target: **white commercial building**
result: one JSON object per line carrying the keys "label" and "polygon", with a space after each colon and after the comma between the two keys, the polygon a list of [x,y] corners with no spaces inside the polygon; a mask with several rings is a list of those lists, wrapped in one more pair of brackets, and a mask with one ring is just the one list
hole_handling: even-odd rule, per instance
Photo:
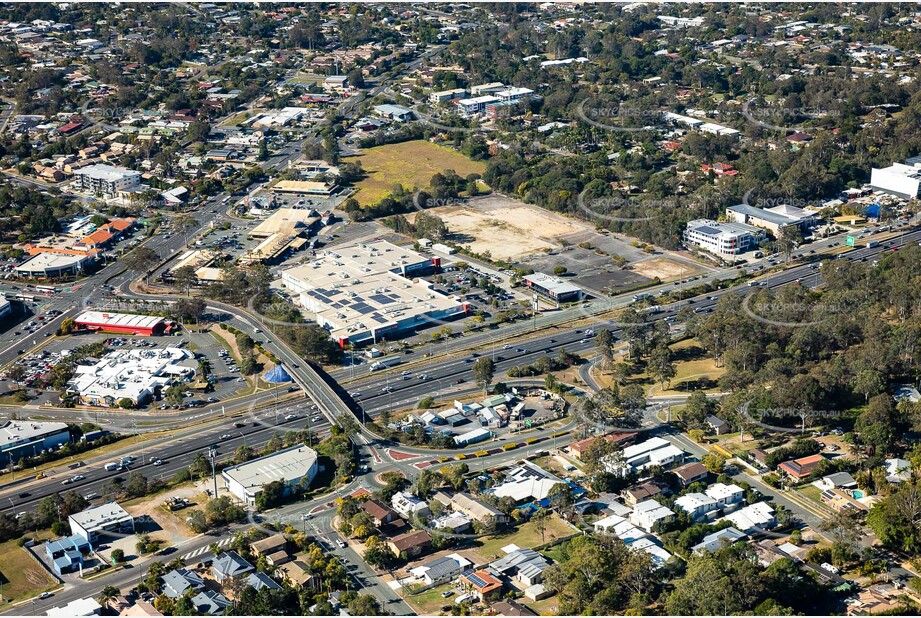
{"label": "white commercial building", "polygon": [[457,101],[456,105],[461,115],[468,117],[483,113],[488,105],[500,102],[500,98],[490,95],[483,95],[466,99],[462,99]]}
{"label": "white commercial building", "polygon": [[59,607],[54,607],[46,611],[46,616],[53,617],[71,618],[85,616],[99,615],[101,611],[102,607],[95,599],[89,597],[74,600],[63,606]]}
{"label": "white commercial building", "polygon": [[284,482],[286,493],[295,486],[300,484],[306,487],[313,481],[318,471],[317,452],[303,444],[297,445],[245,463],[225,468],[222,473],[228,491],[244,503],[252,506],[265,485],[274,481]]}
{"label": "white commercial building", "polygon": [[717,255],[735,255],[758,247],[759,243],[765,236],[764,230],[748,224],[732,222],[722,222],[706,219],[699,219],[688,222],[684,235],[684,242],[701,248]]}
{"label": "white commercial building", "polygon": [[160,349],[140,349],[118,350],[106,354],[97,362],[91,365],[76,365],[74,377],[68,383],[67,392],[77,394],[83,404],[99,406],[116,406],[121,399],[129,399],[134,406],[144,404],[158,394],[160,390],[176,382],[192,379],[196,373],[197,364],[192,353],[180,348],[169,347]]}
{"label": "white commercial building", "polygon": [[873,189],[906,199],[917,198],[921,192],[921,165],[917,164],[913,165],[895,163],[888,168],[872,168],[871,173],[870,185]]}
{"label": "white commercial building", "polygon": [[727,207],[726,215],[732,222],[747,224],[767,229],[777,236],[784,227],[795,226],[804,230],[816,223],[817,217],[817,212],[783,204],[763,209],[745,204]]}
{"label": "white commercial building", "polygon": [[28,456],[34,457],[47,450],[55,448],[70,441],[71,436],[67,424],[58,422],[16,421],[7,421],[0,428],[0,466],[4,467],[11,462],[17,462],[20,458]]}
{"label": "white commercial building", "polygon": [[581,300],[583,296],[583,290],[577,286],[561,279],[544,273],[538,272],[523,278],[526,286],[542,295],[551,299],[557,302],[568,302]]}
{"label": "white commercial building", "polygon": [[75,181],[73,186],[82,191],[95,194],[99,193],[106,197],[115,197],[118,193],[135,187],[140,183],[141,173],[130,169],[103,164],[88,165],[74,172]]}
{"label": "white commercial building", "polygon": [[411,278],[433,272],[440,264],[440,258],[430,258],[384,241],[355,245],[320,252],[313,261],[282,272],[282,282],[293,297],[298,298],[301,307],[341,345],[373,343],[408,332],[436,321],[451,319],[465,314],[468,305],[433,290],[428,282]]}
{"label": "white commercial building", "polygon": [[80,536],[93,544],[102,533],[109,533],[129,534],[134,532],[134,518],[123,508],[115,502],[110,502],[70,515],[68,519],[72,534]]}
{"label": "white commercial building", "polygon": [[47,251],[39,253],[22,264],[16,267],[15,271],[18,276],[35,278],[58,277],[78,274],[95,261],[94,257],[81,254],[74,255]]}

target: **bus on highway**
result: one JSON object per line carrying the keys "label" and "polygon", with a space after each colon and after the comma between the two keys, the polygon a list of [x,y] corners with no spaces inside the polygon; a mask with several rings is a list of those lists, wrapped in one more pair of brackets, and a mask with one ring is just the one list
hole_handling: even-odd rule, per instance
{"label": "bus on highway", "polygon": [[51,286],[35,286],[35,290],[47,294],[52,294],[57,291],[55,287]]}

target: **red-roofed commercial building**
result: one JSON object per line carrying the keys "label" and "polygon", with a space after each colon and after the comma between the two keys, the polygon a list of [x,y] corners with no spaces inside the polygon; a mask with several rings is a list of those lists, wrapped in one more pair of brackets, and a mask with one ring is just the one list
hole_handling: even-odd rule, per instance
{"label": "red-roofed commercial building", "polygon": [[161,317],[132,314],[113,313],[94,311],[86,311],[78,316],[75,320],[78,327],[90,330],[125,334],[150,336],[168,333],[172,328],[173,324]]}
{"label": "red-roofed commercial building", "polygon": [[802,479],[807,477],[813,473],[825,459],[822,454],[816,454],[811,456],[801,458],[784,462],[779,465],[778,469],[784,472],[794,478],[798,479]]}
{"label": "red-roofed commercial building", "polygon": [[114,237],[112,233],[104,229],[98,229],[75,243],[74,242],[74,247],[80,249],[92,249],[103,248],[107,246],[113,241]]}

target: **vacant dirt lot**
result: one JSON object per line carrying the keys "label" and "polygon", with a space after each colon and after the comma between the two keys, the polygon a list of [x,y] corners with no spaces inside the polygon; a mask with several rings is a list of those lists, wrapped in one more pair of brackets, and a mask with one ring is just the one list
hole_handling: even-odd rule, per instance
{"label": "vacant dirt lot", "polygon": [[456,243],[468,247],[476,253],[488,252],[495,258],[506,260],[516,260],[525,256],[559,247],[559,238],[583,230],[582,225],[538,208],[529,206],[502,196],[487,196],[472,199],[463,204],[438,207],[430,210],[444,220]]}
{"label": "vacant dirt lot", "polygon": [[698,274],[704,270],[687,264],[660,257],[642,261],[635,263],[631,266],[631,270],[641,275],[650,279],[658,278],[663,281],[668,281]]}

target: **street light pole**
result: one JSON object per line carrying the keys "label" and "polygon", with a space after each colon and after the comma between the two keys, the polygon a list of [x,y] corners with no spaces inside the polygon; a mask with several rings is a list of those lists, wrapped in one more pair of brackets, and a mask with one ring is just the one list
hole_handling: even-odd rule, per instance
{"label": "street light pole", "polygon": [[217,449],[215,445],[209,446],[208,455],[211,462],[212,469],[212,473],[214,492],[214,497],[217,498],[218,494],[216,475],[216,463]]}

